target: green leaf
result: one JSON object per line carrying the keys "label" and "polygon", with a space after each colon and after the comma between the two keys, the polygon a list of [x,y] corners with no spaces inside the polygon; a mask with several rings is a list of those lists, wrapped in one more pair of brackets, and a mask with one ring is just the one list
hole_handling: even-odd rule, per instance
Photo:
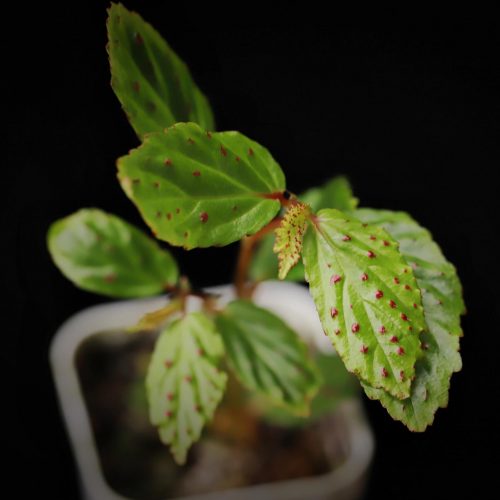
{"label": "green leaf", "polygon": [[338,176],[331,179],[321,186],[309,189],[298,197],[301,201],[311,206],[312,211],[316,212],[322,209],[328,208],[332,208],[347,212],[354,210],[358,204],[358,199],[354,197],[349,182],[345,176]]}
{"label": "green leaf", "polygon": [[291,269],[297,264],[301,256],[303,237],[307,227],[308,219],[311,213],[310,207],[302,203],[298,202],[291,205],[282,219],[279,226],[275,231],[276,238],[273,251],[278,254],[279,270],[279,277],[282,281]]}
{"label": "green leaf", "polygon": [[[358,199],[354,197],[348,180],[341,175],[330,180],[321,187],[311,188],[299,196],[299,199],[310,206],[312,211],[315,212],[324,208],[334,208],[342,211],[349,212],[355,209],[358,203]],[[250,275],[253,280],[258,281],[262,281],[270,279],[275,279],[278,275],[278,261],[276,256],[273,252],[274,239],[272,233],[263,238],[257,250],[254,255],[250,268]],[[295,266],[290,271],[286,277],[287,281],[304,281],[304,270],[302,262],[299,260]]]}
{"label": "green leaf", "polygon": [[248,388],[295,413],[304,415],[309,412],[309,402],[318,389],[319,379],[315,368],[308,355],[307,348],[294,331],[289,328],[282,320],[270,312],[246,301],[238,300],[230,303],[216,318],[217,327],[223,338],[230,364],[242,384]]}
{"label": "green leaf", "polygon": [[146,378],[146,384],[151,423],[158,428],[161,441],[168,445],[177,463],[182,464],[186,461],[187,452],[191,445],[199,439],[205,423],[212,419],[215,410],[223,395],[228,375],[218,370],[217,365],[224,351],[221,339],[215,329],[214,322],[202,313],[190,313],[169,325],[161,334],[157,341]]}
{"label": "green leaf", "polygon": [[55,222],[50,226],[47,237],[48,248],[55,263],[65,276],[82,289],[109,296],[123,298],[148,296],[158,294],[177,283],[179,273],[176,263],[169,252],[160,248],[155,242],[140,231],[119,218],[97,209],[83,209],[71,215]]}
{"label": "green leaf", "polygon": [[433,242],[431,234],[416,223],[407,213],[381,210],[361,209],[354,213],[362,221],[384,227],[400,244],[400,250],[404,257],[413,267],[418,284],[422,291],[425,317],[429,330],[421,335],[421,340],[424,347],[424,356],[416,363],[416,377],[413,383],[410,398],[400,401],[383,391],[364,384],[365,391],[370,398],[379,400],[394,418],[403,422],[413,431],[423,431],[434,421],[434,415],[438,408],[447,406],[451,374],[460,370],[462,365],[459,349],[459,338],[462,334],[460,323],[460,316],[465,313],[460,282],[453,265],[447,262],[438,246]]}
{"label": "green leaf", "polygon": [[152,26],[144,21],[138,14],[129,11],[121,4],[112,4],[108,11],[107,29],[108,33],[108,51],[112,75],[111,84],[132,126],[140,138],[151,132],[158,132],[177,122],[186,121],[197,122],[203,129],[214,130],[213,115],[208,101],[195,84],[186,65],[176,54]]}
{"label": "green leaf", "polygon": [[311,412],[309,418],[305,419],[292,415],[278,407],[265,408],[264,418],[274,424],[290,427],[300,427],[310,425],[312,421],[316,421],[325,416],[332,413],[342,401],[357,397],[359,393],[359,385],[356,378],[347,371],[339,356],[330,354],[317,353],[314,359],[315,364],[318,369],[322,379],[322,383],[318,392],[313,399],[311,403]]}
{"label": "green leaf", "polygon": [[158,238],[186,248],[203,247],[228,244],[257,231],[272,219],[280,209],[279,194],[285,190],[285,180],[282,170],[265,148],[236,132],[206,133],[195,123],[181,123],[166,129],[165,133],[148,135],[145,139],[143,145],[118,160],[119,178],[122,186],[128,196],[138,207],[144,219]]}
{"label": "green leaf", "polygon": [[425,327],[421,295],[411,268],[404,260],[399,251],[397,243],[381,228],[365,225],[337,210],[326,209],[320,211],[312,227],[306,234],[304,241],[303,259],[306,272],[306,277],[324,329],[348,369],[370,385],[384,389],[399,399],[408,398],[416,359],[421,356],[419,334]]}

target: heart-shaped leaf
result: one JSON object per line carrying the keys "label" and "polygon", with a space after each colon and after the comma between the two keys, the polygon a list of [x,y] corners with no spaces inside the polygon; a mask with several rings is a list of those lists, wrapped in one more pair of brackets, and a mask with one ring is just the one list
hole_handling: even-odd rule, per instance
{"label": "heart-shaped leaf", "polygon": [[308,355],[307,348],[294,331],[279,318],[269,311],[259,307],[250,302],[239,300],[230,303],[216,318],[217,327],[222,335],[231,366],[242,383],[248,388],[295,413],[303,415],[309,413],[309,404],[319,385],[318,374]]}
{"label": "heart-shaped leaf", "polygon": [[164,133],[148,135],[145,139],[143,145],[118,160],[119,177],[123,188],[128,196],[138,207],[143,217],[157,237],[172,244],[188,248],[228,244],[259,230],[273,218],[280,209],[280,197],[285,188],[285,180],[282,170],[265,148],[236,132],[207,133],[194,123],[175,124]]}
{"label": "heart-shaped leaf", "polygon": [[54,261],[64,275],[82,289],[109,296],[123,298],[155,295],[176,284],[179,276],[177,265],[169,252],[160,248],[157,243],[137,229],[115,216],[96,209],[84,209],[53,223],[48,231],[47,240],[49,250]]}
{"label": "heart-shaped leaf", "polygon": [[[350,185],[347,179],[341,175],[330,180],[321,187],[312,188],[303,193],[299,197],[300,200],[310,206],[312,211],[315,212],[324,208],[334,208],[346,212],[350,212],[356,208],[358,201],[353,195]],[[260,281],[277,278],[279,272],[278,267],[278,260],[276,256],[273,252],[274,240],[273,235],[269,234],[264,237],[253,257],[249,272],[252,279],[256,281]],[[295,266],[290,269],[285,279],[289,281],[304,281],[304,268],[300,259]]]}
{"label": "heart-shaped leaf", "polygon": [[382,388],[399,399],[408,398],[416,359],[421,356],[419,334],[425,327],[421,295],[411,268],[404,260],[398,249],[398,244],[381,228],[365,225],[336,210],[326,209],[320,211],[304,239],[303,258],[307,280],[324,329],[348,369],[370,385]]}
{"label": "heart-shaped leaf", "polygon": [[108,43],[107,47],[112,75],[111,84],[132,126],[141,139],[147,133],[160,131],[177,122],[191,121],[198,123],[205,129],[214,130],[213,115],[208,101],[195,84],[186,65],[176,54],[152,26],[144,21],[138,14],[128,11],[122,4],[112,4],[108,11]]}
{"label": "heart-shaped leaf", "polygon": [[406,213],[381,210],[361,209],[354,213],[362,221],[384,227],[400,244],[400,250],[404,257],[413,267],[418,284],[422,291],[425,317],[429,330],[421,335],[424,356],[416,363],[416,376],[413,382],[410,397],[401,401],[382,390],[363,384],[368,397],[378,399],[394,418],[401,421],[413,431],[423,431],[434,421],[434,415],[438,408],[447,406],[451,374],[460,370],[462,365],[459,350],[459,338],[462,334],[460,323],[460,317],[465,311],[460,283],[454,266],[447,262],[438,246],[434,243],[429,232],[420,226]]}
{"label": "heart-shaped leaf", "polygon": [[161,334],[157,341],[147,375],[146,383],[151,422],[158,428],[161,441],[168,445],[177,463],[182,464],[186,461],[187,452],[191,445],[199,439],[204,426],[213,416],[215,410],[223,395],[228,375],[218,370],[217,365],[223,353],[223,344],[211,320],[202,313],[190,313],[170,324]]}

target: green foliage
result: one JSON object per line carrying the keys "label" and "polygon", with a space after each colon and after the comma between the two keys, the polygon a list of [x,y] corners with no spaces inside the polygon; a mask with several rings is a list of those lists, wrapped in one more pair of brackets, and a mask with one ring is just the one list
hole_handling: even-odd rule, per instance
{"label": "green foliage", "polygon": [[178,279],[178,268],[170,253],[162,249],[152,240],[137,229],[115,216],[96,209],[84,209],[53,223],[48,231],[47,242],[49,250],[54,261],[64,275],[80,288],[96,293],[119,298],[139,297],[155,295],[176,284]]}
{"label": "green foliage", "polygon": [[310,206],[302,203],[298,202],[291,205],[282,219],[280,225],[275,231],[276,239],[273,250],[278,256],[279,278],[284,279],[288,273],[298,262],[300,258],[302,250],[303,236],[306,230],[309,217],[311,214]]}
{"label": "green foliage", "polygon": [[[321,187],[311,188],[299,196],[300,200],[310,206],[312,211],[316,212],[321,209],[326,208],[332,208],[347,212],[354,210],[358,204],[358,200],[354,197],[348,180],[344,176],[339,176],[331,179]],[[274,240],[273,235],[267,235],[262,241],[254,256],[250,269],[250,276],[257,281],[263,281],[269,279],[276,279],[279,273],[277,256],[273,253]],[[302,262],[299,260],[295,266],[291,269],[285,278],[290,281],[304,281],[304,270]]]}
{"label": "green foliage", "polygon": [[394,419],[400,420],[413,431],[424,431],[433,421],[434,415],[438,408],[447,406],[450,381],[452,373],[460,370],[462,365],[459,350],[459,338],[462,334],[460,323],[460,317],[465,311],[460,283],[453,265],[446,261],[439,248],[433,241],[429,232],[417,224],[411,217],[404,213],[379,210],[361,209],[356,212],[356,216],[363,221],[384,227],[400,244],[400,250],[406,260],[414,266],[414,273],[423,295],[424,312],[428,330],[421,335],[424,355],[416,364],[416,377],[412,385],[410,397],[401,401],[382,390],[371,387],[365,384],[364,388],[368,396],[373,399],[379,399]]}
{"label": "green foliage", "polygon": [[317,353],[314,358],[314,362],[319,372],[322,381],[319,390],[312,400],[310,407],[310,415],[308,419],[296,416],[279,407],[266,408],[264,416],[267,420],[275,424],[291,427],[301,427],[306,426],[322,417],[332,413],[339,404],[346,400],[357,397],[359,390],[359,384],[354,376],[348,372],[339,356],[332,354]]}
{"label": "green foliage", "polygon": [[206,422],[212,419],[215,410],[223,395],[228,375],[218,370],[217,365],[224,351],[221,339],[215,329],[213,321],[202,313],[190,313],[172,323],[164,329],[157,341],[147,375],[146,383],[151,422],[158,428],[161,441],[169,445],[175,460],[180,464],[185,463],[187,452],[191,445],[200,438],[201,432]]}
{"label": "green foliage", "polygon": [[425,327],[420,292],[411,268],[402,258],[396,242],[381,228],[365,225],[337,210],[325,209],[318,212],[317,217],[305,236],[303,256],[307,280],[324,329],[348,369],[373,387],[382,388],[399,399],[408,398],[416,359],[421,356],[419,334]]}
{"label": "green foliage", "polygon": [[152,26],[144,21],[138,14],[129,11],[121,4],[111,4],[108,13],[108,43],[107,47],[112,75],[111,84],[131,124],[139,137],[143,138],[147,133],[161,131],[177,122],[197,122],[203,129],[214,130],[213,116],[209,103],[194,82],[187,67]]}
{"label": "green foliage", "polygon": [[272,219],[280,209],[280,202],[274,198],[285,190],[285,180],[282,170],[266,149],[238,132],[206,133],[195,123],[179,123],[159,134],[153,134],[146,137],[142,146],[118,160],[119,179],[127,195],[138,207],[143,217],[158,238],[185,248],[204,247],[228,244],[257,231]]}
{"label": "green foliage", "polygon": [[308,355],[307,348],[290,327],[274,314],[247,301],[238,300],[230,303],[216,318],[217,327],[223,338],[230,364],[243,385],[259,394],[297,414],[309,414],[309,402],[318,389],[319,381],[317,372]]}

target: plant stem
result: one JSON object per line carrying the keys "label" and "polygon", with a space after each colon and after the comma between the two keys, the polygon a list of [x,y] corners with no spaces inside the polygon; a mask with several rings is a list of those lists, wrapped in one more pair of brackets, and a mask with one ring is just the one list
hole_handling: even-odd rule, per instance
{"label": "plant stem", "polygon": [[277,228],[281,222],[282,217],[277,217],[253,235],[245,237],[241,240],[235,275],[234,284],[238,298],[251,298],[252,295],[255,288],[256,283],[252,282],[248,283],[248,271],[251,261],[254,249],[257,244],[264,236]]}

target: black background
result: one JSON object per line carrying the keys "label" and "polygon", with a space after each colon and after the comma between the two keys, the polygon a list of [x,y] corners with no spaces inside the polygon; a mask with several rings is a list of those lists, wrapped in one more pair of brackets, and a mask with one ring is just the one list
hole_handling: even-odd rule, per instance
{"label": "black background", "polygon": [[[377,439],[377,451],[367,497],[389,499],[468,497],[469,486],[480,498],[495,482],[492,472],[499,455],[492,441],[499,436],[493,404],[498,396],[498,256],[500,248],[496,242],[498,145],[498,26],[486,12],[471,20],[465,15],[422,21],[388,12],[383,25],[312,8],[283,6],[277,13],[240,6],[218,7],[206,4],[202,12],[185,3],[126,2],[156,27],[185,61],[213,105],[219,130],[237,129],[268,147],[286,172],[289,190],[299,192],[340,173],[347,174],[362,205],[408,211],[432,232],[463,281],[468,312],[464,320],[463,371],[453,377],[449,409],[439,411],[434,425],[424,434],[413,434],[388,417],[377,402],[364,402]],[[20,453],[26,480],[22,490],[67,499],[78,498],[75,470],[57,406],[48,364],[48,347],[55,330],[71,314],[103,299],[76,289],[52,266],[45,247],[45,233],[50,222],[84,206],[97,206],[145,227],[116,182],[114,160],[138,144],[110,88],[105,26],[107,2],[69,2],[64,6],[29,9],[8,20],[18,29],[16,38],[7,40],[13,49],[15,82],[5,99],[13,118],[9,120],[9,165],[4,178],[5,249],[14,249],[14,265],[6,265],[5,273],[15,301],[4,320],[14,317],[18,326],[6,333],[2,364],[6,385],[15,380],[16,430],[9,442]],[[174,251],[184,269],[199,286],[228,282],[232,273],[227,261],[236,256],[236,245],[225,248],[190,252]]]}

